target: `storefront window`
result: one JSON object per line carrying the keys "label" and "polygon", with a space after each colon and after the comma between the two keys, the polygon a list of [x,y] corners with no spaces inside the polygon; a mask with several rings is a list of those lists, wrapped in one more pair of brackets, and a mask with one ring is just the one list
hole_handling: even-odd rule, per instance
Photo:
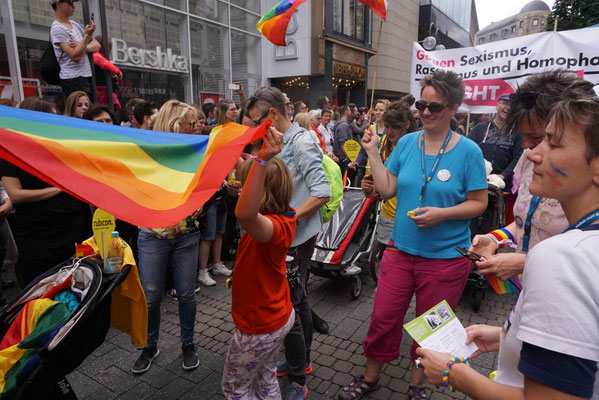
{"label": "storefront window", "polygon": [[365,35],[365,21],[368,14],[366,11],[364,4],[356,0],[335,0],[334,7],[334,29],[335,31],[362,41],[366,40]]}
{"label": "storefront window", "polygon": [[260,0],[230,0],[230,4],[238,6],[245,8],[245,9],[253,12],[259,14],[261,13],[260,6]]}
{"label": "storefront window", "polygon": [[231,16],[231,26],[247,31],[259,33],[256,29],[256,25],[261,17],[251,14],[250,14],[243,10],[233,6],[230,8]]}
{"label": "storefront window", "polygon": [[[234,31],[231,34],[232,48],[231,46],[232,60],[233,82],[241,82],[247,95],[251,94],[261,86],[262,72],[261,67],[262,63],[261,56],[261,42],[260,37]],[[236,101],[240,101],[236,94],[232,97]]]}
{"label": "storefront window", "polygon": [[190,35],[192,62],[193,82],[193,90],[194,96],[200,104],[202,96],[209,94],[224,95],[226,86],[228,85],[230,79],[228,54],[228,29],[224,27],[192,19],[190,22]]}
{"label": "storefront window", "polygon": [[180,10],[184,10],[185,4],[185,0],[147,0],[147,1],[160,5],[166,6],[171,8]]}
{"label": "storefront window", "polygon": [[228,24],[228,8],[226,4],[220,1],[216,0],[189,0],[189,10],[190,14],[194,15],[214,21],[226,24]]}

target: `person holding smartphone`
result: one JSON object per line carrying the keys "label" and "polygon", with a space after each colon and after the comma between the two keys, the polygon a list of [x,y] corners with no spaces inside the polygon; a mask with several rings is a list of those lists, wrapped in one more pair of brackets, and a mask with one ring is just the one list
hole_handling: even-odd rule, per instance
{"label": "person holding smartphone", "polygon": [[61,86],[65,97],[78,90],[84,91],[89,97],[93,99],[91,83],[92,70],[87,54],[97,52],[100,48],[100,44],[92,36],[96,28],[94,20],[83,28],[75,21],[69,19],[74,13],[76,0],[49,0],[55,14],[55,19],[50,28],[50,40],[53,45],[56,58],[60,66],[60,72]]}

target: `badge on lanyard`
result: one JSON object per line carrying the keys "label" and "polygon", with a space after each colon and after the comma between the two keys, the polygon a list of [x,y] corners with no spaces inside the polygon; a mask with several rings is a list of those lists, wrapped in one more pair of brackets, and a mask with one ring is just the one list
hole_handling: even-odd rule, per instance
{"label": "badge on lanyard", "polygon": [[442,182],[446,182],[447,181],[451,178],[451,174],[449,170],[445,169],[441,169],[443,170],[438,171],[437,176],[438,180]]}

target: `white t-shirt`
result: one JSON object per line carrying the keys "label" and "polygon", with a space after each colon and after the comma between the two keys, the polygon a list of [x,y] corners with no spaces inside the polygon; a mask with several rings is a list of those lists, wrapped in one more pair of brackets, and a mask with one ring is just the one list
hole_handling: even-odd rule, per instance
{"label": "white t-shirt", "polygon": [[[523,289],[516,305],[504,327],[499,350],[498,371],[494,381],[510,386],[523,387],[523,376],[518,370],[521,347],[523,342],[557,352],[593,361],[599,362],[599,286],[597,282],[599,275],[599,230],[584,231],[576,229],[547,239],[540,243],[528,254],[523,276]],[[599,371],[594,382],[593,399],[599,399]]]}
{"label": "white t-shirt", "polygon": [[72,30],[55,20],[51,26],[50,34],[56,58],[61,68],[59,76],[62,79],[70,79],[80,77],[92,77],[89,59],[86,52],[79,62],[73,60],[65,53],[61,50],[60,43],[67,43],[71,41],[78,43],[82,40],[84,34],[84,30],[77,22],[70,20]]}
{"label": "white t-shirt", "polygon": [[[531,235],[529,243],[529,251],[540,242],[548,238],[559,234],[565,230],[569,225],[561,206],[558,200],[549,198],[543,198],[533,214],[531,220]],[[517,252],[522,254],[522,240],[524,232],[524,225],[533,195],[529,191],[529,187],[532,180],[534,164],[525,157],[529,150],[525,150],[514,169],[514,188],[519,183],[517,198],[513,208],[514,217],[516,224],[516,232],[514,232],[514,237],[517,244]]]}

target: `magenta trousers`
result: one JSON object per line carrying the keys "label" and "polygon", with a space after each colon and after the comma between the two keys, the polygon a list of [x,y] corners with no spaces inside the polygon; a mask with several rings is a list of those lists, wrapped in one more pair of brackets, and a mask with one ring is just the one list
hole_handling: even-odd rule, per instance
{"label": "magenta trousers", "polygon": [[[382,257],[379,277],[374,302],[374,307],[366,338],[363,342],[364,354],[368,358],[383,362],[389,362],[399,357],[404,319],[413,294],[416,294],[416,316],[420,315],[444,299],[454,310],[461,297],[473,264],[469,259],[462,257],[447,259],[433,259],[412,255],[399,250],[390,242]],[[413,360],[417,358],[415,351],[419,346],[414,341],[410,353]]]}

